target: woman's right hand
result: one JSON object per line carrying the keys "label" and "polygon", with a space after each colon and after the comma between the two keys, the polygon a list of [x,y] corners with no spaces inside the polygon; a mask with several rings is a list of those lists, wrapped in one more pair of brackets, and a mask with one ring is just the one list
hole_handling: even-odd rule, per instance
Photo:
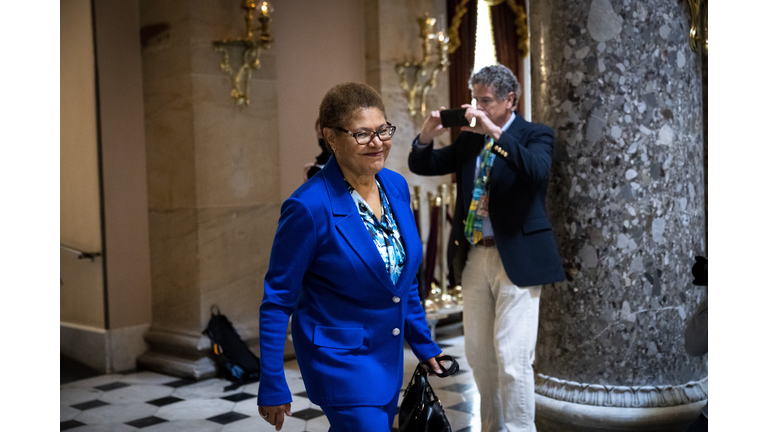
{"label": "woman's right hand", "polygon": [[270,424],[276,427],[276,431],[281,431],[284,421],[284,415],[292,416],[291,409],[291,403],[281,405],[275,406],[259,406],[258,411],[262,418]]}

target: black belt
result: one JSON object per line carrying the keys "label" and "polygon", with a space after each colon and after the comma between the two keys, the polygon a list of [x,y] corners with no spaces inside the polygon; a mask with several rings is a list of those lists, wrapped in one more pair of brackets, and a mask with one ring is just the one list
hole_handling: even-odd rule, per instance
{"label": "black belt", "polygon": [[477,246],[494,247],[495,245],[495,241],[493,237],[486,237],[482,239],[475,245]]}

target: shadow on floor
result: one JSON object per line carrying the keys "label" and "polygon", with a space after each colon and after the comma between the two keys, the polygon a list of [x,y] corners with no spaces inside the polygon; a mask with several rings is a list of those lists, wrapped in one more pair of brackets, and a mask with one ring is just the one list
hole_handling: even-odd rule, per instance
{"label": "shadow on floor", "polygon": [[61,354],[60,357],[60,385],[75,381],[102,375],[100,372]]}

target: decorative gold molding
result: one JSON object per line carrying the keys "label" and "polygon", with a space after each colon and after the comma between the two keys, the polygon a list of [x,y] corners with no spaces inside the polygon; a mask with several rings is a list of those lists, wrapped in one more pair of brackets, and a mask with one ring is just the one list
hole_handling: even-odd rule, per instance
{"label": "decorative gold molding", "polygon": [[527,22],[527,16],[524,7],[519,5],[513,0],[506,0],[507,5],[510,7],[515,14],[515,21],[516,33],[518,37],[518,48],[522,56],[525,57],[529,55],[529,40]]}
{"label": "decorative gold molding", "polygon": [[463,17],[467,12],[466,4],[468,3],[468,0],[462,0],[456,8],[454,16],[452,20],[451,25],[447,32],[449,37],[448,50],[447,49],[448,54],[452,54],[461,44],[460,38],[458,32]]}
{"label": "decorative gold molding", "polygon": [[[527,22],[527,16],[524,7],[519,5],[513,0],[477,0],[478,2],[485,1],[491,6],[495,6],[500,4],[505,1],[515,15],[515,27],[518,38],[518,47],[523,57],[528,56],[529,50],[529,40]],[[449,29],[447,33],[450,39],[448,47],[448,54],[452,54],[461,44],[458,32],[463,17],[467,12],[466,4],[469,0],[462,0],[457,7]]]}
{"label": "decorative gold molding", "polygon": [[704,55],[708,55],[708,32],[707,28],[708,22],[708,0],[688,0],[691,12],[691,27],[689,33],[689,46],[693,52],[698,53],[700,47]]}

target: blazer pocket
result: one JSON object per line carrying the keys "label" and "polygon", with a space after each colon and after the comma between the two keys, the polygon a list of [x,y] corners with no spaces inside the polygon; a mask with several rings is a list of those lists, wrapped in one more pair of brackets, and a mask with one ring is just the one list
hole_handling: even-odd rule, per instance
{"label": "blazer pocket", "polygon": [[550,222],[547,218],[538,218],[525,221],[522,228],[524,233],[527,234],[533,233],[539,231],[548,230],[552,229]]}
{"label": "blazer pocket", "polygon": [[363,343],[363,328],[347,328],[316,326],[314,330],[314,334],[313,341],[316,346],[344,349],[356,349],[362,347]]}

